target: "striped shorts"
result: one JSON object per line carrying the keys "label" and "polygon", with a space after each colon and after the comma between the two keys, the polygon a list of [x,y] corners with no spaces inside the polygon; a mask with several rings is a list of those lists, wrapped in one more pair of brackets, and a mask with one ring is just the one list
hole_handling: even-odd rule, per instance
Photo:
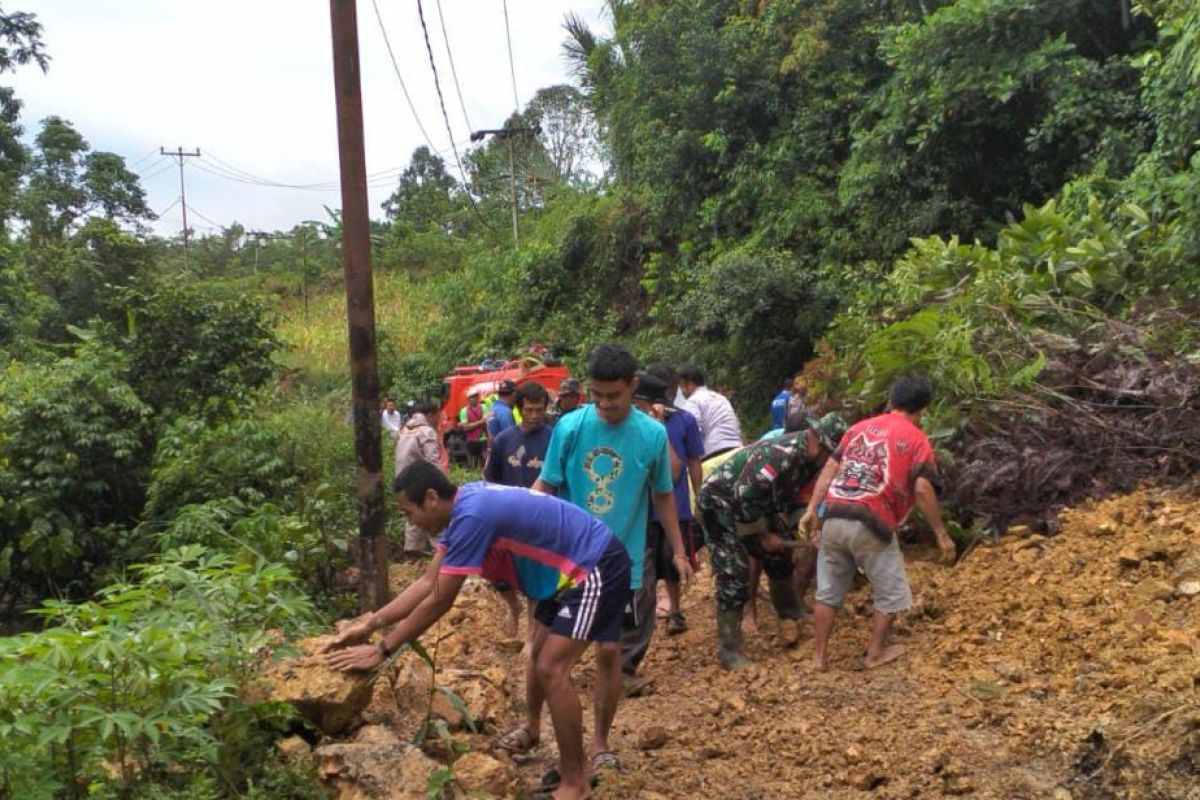
{"label": "striped shorts", "polygon": [[584,582],[558,597],[538,602],[534,610],[535,619],[554,634],[575,640],[605,642],[614,642],[620,639],[624,609],[630,598],[631,561],[624,546],[614,538]]}

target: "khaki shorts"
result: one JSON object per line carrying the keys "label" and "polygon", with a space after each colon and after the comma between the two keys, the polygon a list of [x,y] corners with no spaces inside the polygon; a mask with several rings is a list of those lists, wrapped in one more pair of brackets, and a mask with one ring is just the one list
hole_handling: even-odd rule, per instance
{"label": "khaki shorts", "polygon": [[852,519],[833,518],[824,521],[817,558],[817,580],[816,601],[834,608],[841,608],[846,594],[852,587],[857,567],[862,567],[871,585],[875,611],[892,614],[911,608],[913,602],[901,552],[895,535],[886,544],[863,523]]}

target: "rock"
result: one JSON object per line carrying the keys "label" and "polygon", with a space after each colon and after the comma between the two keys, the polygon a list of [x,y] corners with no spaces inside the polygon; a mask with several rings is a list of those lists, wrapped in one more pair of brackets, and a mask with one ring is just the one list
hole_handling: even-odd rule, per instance
{"label": "rock", "polygon": [[[1116,532],[1116,527],[1114,522],[1106,521],[1099,524],[1095,530],[1095,535],[1100,536],[1113,536]],[[1118,515],[1113,518],[1117,523],[1122,521],[1119,515]]]}
{"label": "rock", "polygon": [[856,746],[850,746],[845,751],[845,756],[847,761],[852,764],[856,763],[861,760],[861,752]]}
{"label": "rock", "polygon": [[[460,699],[477,730],[489,723],[494,723],[506,706],[507,692],[502,678],[498,683],[493,681],[494,676],[467,670],[444,670],[437,673],[438,686],[449,688]],[[467,720],[462,709],[444,691],[437,691],[433,699],[433,715],[445,720],[452,729],[467,728]]]}
{"label": "rock", "polygon": [[1175,588],[1175,593],[1181,596],[1192,596],[1200,594],[1200,579],[1187,579],[1179,582]]}
{"label": "rock", "polygon": [[1160,579],[1151,577],[1144,579],[1135,586],[1131,592],[1131,597],[1143,604],[1148,604],[1157,601],[1168,601],[1174,596],[1175,587]]}
{"label": "rock", "polygon": [[443,767],[416,747],[397,741],[390,743],[344,743],[321,746],[315,752],[323,779],[329,784],[338,800],[361,800],[365,798],[385,800],[424,800],[430,777]]}
{"label": "rock", "polygon": [[972,793],[976,790],[974,784],[967,777],[956,777],[946,781],[945,788],[946,793],[950,795],[963,795]]}
{"label": "rock", "polygon": [[639,736],[638,741],[638,748],[644,751],[648,751],[660,749],[666,744],[670,737],[666,729],[661,726],[652,726],[643,730]]}
{"label": "rock", "polygon": [[452,766],[456,781],[463,790],[472,796],[476,793],[483,793],[488,796],[504,797],[515,796],[517,792],[517,777],[513,769],[505,762],[478,751],[471,751],[457,759]]}
{"label": "rock", "polygon": [[276,746],[283,761],[290,763],[297,763],[302,764],[312,759],[312,749],[308,742],[298,736],[291,736],[279,741]]}
{"label": "rock", "polygon": [[1029,525],[1015,525],[1008,528],[1005,534],[1007,536],[1023,538],[1028,537],[1033,533]]}
{"label": "rock", "polygon": [[722,757],[724,753],[721,749],[711,746],[707,746],[702,748],[699,754],[701,759],[717,759]]}
{"label": "rock", "polygon": [[271,699],[292,704],[304,719],[327,735],[333,735],[344,731],[354,723],[370,701],[374,689],[367,673],[350,673],[333,670],[326,666],[323,649],[332,637],[324,636],[303,640],[297,644],[303,654],[298,658],[269,664],[264,670],[263,676],[268,686]]}
{"label": "rock", "polygon": [[1059,786],[1061,787],[1056,787],[1052,795],[1052,800],[1073,800],[1073,795],[1067,788]]}
{"label": "rock", "polygon": [[1121,566],[1126,567],[1135,567],[1139,565],[1141,561],[1141,557],[1133,545],[1127,545],[1118,552],[1118,560]]}

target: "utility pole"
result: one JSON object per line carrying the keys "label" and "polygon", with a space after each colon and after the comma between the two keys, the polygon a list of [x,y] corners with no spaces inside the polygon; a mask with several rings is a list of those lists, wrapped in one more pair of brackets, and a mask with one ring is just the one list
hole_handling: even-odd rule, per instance
{"label": "utility pole", "polygon": [[189,255],[188,250],[189,234],[187,218],[187,210],[184,175],[184,162],[187,157],[200,157],[201,153],[198,147],[192,152],[185,152],[180,145],[175,151],[169,151],[160,146],[160,154],[176,159],[179,166],[183,233],[184,267],[185,272],[189,271]]}
{"label": "utility pole", "polygon": [[470,141],[475,142],[483,140],[488,134],[498,138],[508,139],[509,149],[510,183],[510,201],[513,243],[515,250],[519,245],[517,205],[517,198],[514,151],[515,147],[513,140],[516,135],[537,135],[541,133],[541,127],[519,127],[515,126],[499,129],[483,129],[475,131],[470,134]]}
{"label": "utility pole", "polygon": [[379,383],[377,363],[372,274],[370,258],[369,224],[356,8],[356,0],[330,0],[332,41],[342,199],[342,252],[347,302],[352,408],[357,459],[356,490],[359,524],[359,609],[364,612],[376,609],[388,599],[388,541],[385,535],[385,511],[381,464],[381,422],[378,407]]}

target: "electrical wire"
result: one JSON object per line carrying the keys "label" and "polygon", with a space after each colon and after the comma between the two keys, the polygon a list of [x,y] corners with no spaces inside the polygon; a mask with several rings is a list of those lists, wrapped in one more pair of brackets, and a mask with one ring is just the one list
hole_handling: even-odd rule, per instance
{"label": "electrical wire", "polygon": [[468,131],[474,130],[470,122],[460,85],[452,52],[448,36],[448,32],[443,15],[441,0],[436,0],[436,6],[443,37],[454,85],[464,119]]}
{"label": "electrical wire", "polygon": [[156,218],[160,218],[169,211],[180,203],[180,197],[176,197],[174,201],[160,211],[156,212],[155,213]]}
{"label": "electrical wire", "polygon": [[224,230],[228,227],[216,222],[202,213],[193,206],[189,206],[189,211],[204,221],[208,222],[211,225],[221,230]]}
{"label": "electrical wire", "polygon": [[506,36],[514,101],[514,112],[519,112],[520,105],[516,79],[508,12],[507,5],[507,0],[502,0],[504,15]]}
{"label": "electrical wire", "polygon": [[167,163],[162,165],[150,172],[139,176],[142,181],[147,181],[175,168],[177,165],[169,161]]}
{"label": "electrical wire", "polygon": [[377,0],[371,0],[380,31],[395,74],[401,86],[406,101],[415,121],[417,126],[431,151],[437,150],[423,124],[418,114],[400,70],[391,45],[378,4]]}
{"label": "electrical wire", "polygon": [[144,167],[148,164],[147,160],[152,156],[159,154],[159,152],[157,148],[151,150],[134,160],[127,162],[126,169],[136,172],[140,167]]}
{"label": "electrical wire", "polygon": [[473,211],[482,224],[490,230],[495,231],[494,227],[482,215],[475,201],[470,192],[470,184],[466,176],[454,137],[446,108],[426,23],[423,11],[423,0],[417,0],[418,13],[441,112],[448,136],[451,142],[454,158],[461,177],[465,195]]}

